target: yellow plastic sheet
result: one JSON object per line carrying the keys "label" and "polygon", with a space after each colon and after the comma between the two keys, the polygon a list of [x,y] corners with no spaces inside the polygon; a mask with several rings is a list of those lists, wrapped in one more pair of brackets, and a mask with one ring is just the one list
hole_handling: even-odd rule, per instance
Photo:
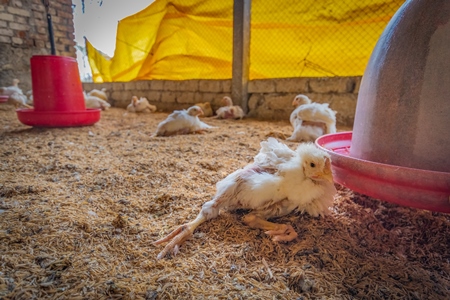
{"label": "yellow plastic sheet", "polygon": [[[356,76],[362,75],[373,48],[388,22],[405,0],[303,0],[252,0],[250,52],[250,79],[297,77]],[[94,82],[105,82],[160,79],[165,80],[210,79],[230,79],[232,72],[233,1],[227,0],[218,1],[184,0],[157,0],[145,9],[120,21],[118,25],[115,54],[111,59],[97,50],[86,40],[86,45]]]}

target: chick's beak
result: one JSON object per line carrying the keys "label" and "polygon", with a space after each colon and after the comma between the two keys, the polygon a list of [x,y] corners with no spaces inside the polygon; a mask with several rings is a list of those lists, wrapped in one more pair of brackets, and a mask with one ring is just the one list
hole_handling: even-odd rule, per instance
{"label": "chick's beak", "polygon": [[331,182],[329,183],[334,183],[333,178],[331,171],[327,172],[328,170],[323,171],[325,172],[318,172],[314,174],[311,178],[317,180],[325,180]]}
{"label": "chick's beak", "polygon": [[323,169],[324,170],[319,171],[312,176],[313,179],[320,180],[325,180],[331,183],[334,183],[331,166],[331,162],[329,158],[326,158],[325,161],[325,165]]}

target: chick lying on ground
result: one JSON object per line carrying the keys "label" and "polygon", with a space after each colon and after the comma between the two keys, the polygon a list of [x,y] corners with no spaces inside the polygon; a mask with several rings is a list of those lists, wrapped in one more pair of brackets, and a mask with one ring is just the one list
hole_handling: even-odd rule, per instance
{"label": "chick lying on ground", "polygon": [[231,98],[227,96],[223,97],[222,102],[225,105],[216,110],[216,118],[223,119],[242,119],[245,115],[243,109],[239,106],[235,105],[234,106]]}
{"label": "chick lying on ground", "polygon": [[102,90],[94,89],[87,93],[88,96],[94,96],[99,98],[105,101],[108,101],[108,98],[106,93],[107,89],[105,88],[100,89]]}
{"label": "chick lying on ground", "polygon": [[137,96],[132,96],[131,102],[127,107],[127,111],[137,113],[152,113],[156,111],[157,109],[155,105],[151,105],[145,97],[138,98]]}
{"label": "chick lying on ground", "polygon": [[254,157],[254,162],[232,173],[216,184],[217,191],[212,200],[204,203],[200,212],[195,220],[180,226],[165,237],[155,242],[155,246],[167,242],[169,242],[156,258],[160,259],[170,254],[176,255],[180,247],[193,233],[196,228],[204,222],[218,216],[220,209],[236,210],[241,209],[249,209],[252,211],[243,217],[243,222],[252,228],[258,228],[264,230],[267,235],[271,236],[273,241],[291,241],[297,237],[297,233],[291,225],[268,222],[267,219],[284,216],[295,210],[308,213],[313,216],[324,215],[329,212],[328,208],[332,205],[336,191],[332,177],[330,156],[311,143],[301,143],[295,151],[273,138],[267,140],[262,142],[260,152]]}
{"label": "chick lying on ground", "polygon": [[132,96],[131,102],[127,107],[127,111],[135,113],[136,111],[136,107],[138,100],[137,96]]}
{"label": "chick lying on ground", "polygon": [[6,103],[12,105],[16,108],[20,108],[23,107],[28,108],[32,108],[32,106],[28,105],[27,102],[27,98],[24,94],[18,93],[14,93],[10,95]]}
{"label": "chick lying on ground", "polygon": [[24,95],[22,90],[18,87],[18,85],[20,81],[17,79],[13,79],[13,81],[12,86],[6,87],[0,87],[0,95],[5,95],[9,96],[6,103],[12,105],[16,108],[24,107],[27,108],[31,108],[33,107],[28,104],[28,99],[26,95]]}
{"label": "chick lying on ground", "polygon": [[85,107],[93,109],[94,108],[99,108],[103,110],[108,110],[111,106],[108,102],[96,96],[94,96],[84,93]]}
{"label": "chick lying on ground", "polygon": [[198,133],[202,133],[207,130],[215,128],[199,120],[199,115],[204,114],[201,108],[197,106],[193,106],[186,110],[176,110],[171,114],[163,121],[159,123],[156,131],[155,136],[167,136],[183,134]]}
{"label": "chick lying on ground", "polygon": [[23,96],[23,91],[18,87],[18,83],[21,82],[17,79],[13,79],[12,84],[12,86],[4,87],[0,87],[0,95],[3,95],[10,96],[15,93],[22,94]]}

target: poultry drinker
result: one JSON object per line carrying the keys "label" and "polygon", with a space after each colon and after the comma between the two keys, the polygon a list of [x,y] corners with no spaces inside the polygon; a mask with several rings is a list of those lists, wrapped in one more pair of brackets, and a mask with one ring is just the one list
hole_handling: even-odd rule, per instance
{"label": "poultry drinker", "polygon": [[448,81],[450,73],[450,1],[445,0],[432,1],[406,1],[392,18],[376,44],[363,76],[358,98],[353,132],[347,132],[324,135],[316,140],[316,144],[328,152],[332,159],[332,168],[336,182],[362,194],[397,204],[434,211],[450,213],[450,85]]}
{"label": "poultry drinker", "polygon": [[16,110],[19,121],[23,124],[38,127],[66,127],[91,125],[99,121],[101,109],[86,109],[80,76],[76,59],[69,57],[54,55],[56,54],[51,16],[49,12],[50,1],[45,0],[44,3],[46,9],[51,50],[51,55],[38,55],[32,56],[30,60],[34,109],[20,109]]}

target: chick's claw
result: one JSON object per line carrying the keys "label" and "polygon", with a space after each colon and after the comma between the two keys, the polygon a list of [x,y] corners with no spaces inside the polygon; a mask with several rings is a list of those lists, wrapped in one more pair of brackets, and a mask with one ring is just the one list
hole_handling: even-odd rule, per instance
{"label": "chick's claw", "polygon": [[174,257],[179,253],[179,248],[188,238],[192,236],[193,230],[190,230],[190,226],[187,224],[180,226],[165,237],[154,242],[153,245],[158,245],[170,240],[170,241],[160,253],[158,254],[157,259],[161,259],[171,253]]}

